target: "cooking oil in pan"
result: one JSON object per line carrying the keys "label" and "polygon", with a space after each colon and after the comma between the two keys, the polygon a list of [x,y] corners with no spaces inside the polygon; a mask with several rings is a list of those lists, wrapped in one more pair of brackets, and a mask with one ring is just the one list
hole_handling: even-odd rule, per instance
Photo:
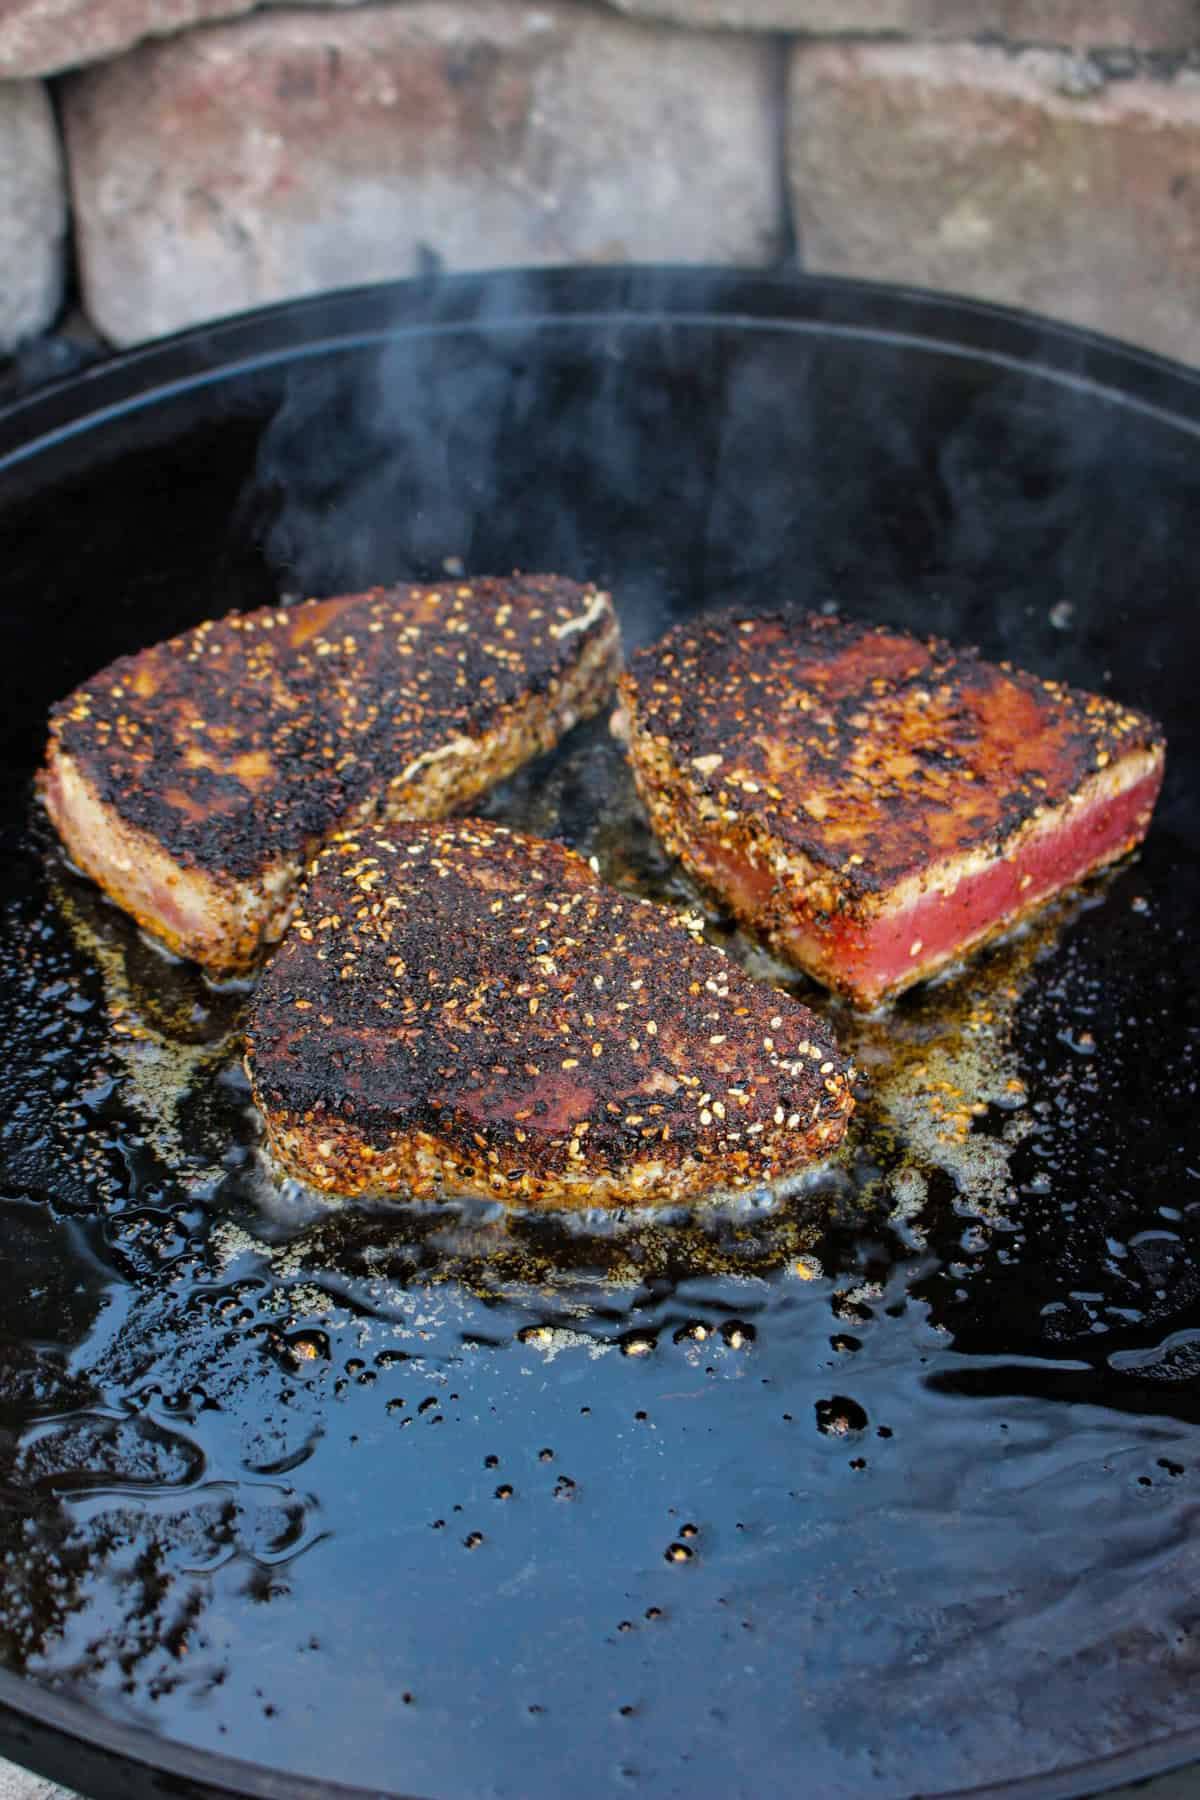
{"label": "cooking oil in pan", "polygon": [[[451,1796],[561,1789],[568,1767],[584,1793],[747,1791],[748,1746],[769,1745],[775,1783],[810,1793],[938,1791],[1075,1760],[1197,1722],[1194,1516],[1200,1473],[1197,1235],[1185,1150],[1194,1074],[1172,983],[1184,917],[1157,901],[1153,867],[1126,869],[885,1015],[862,1020],[777,967],[714,914],[707,929],[754,972],[825,1008],[866,1080],[841,1152],[781,1202],[565,1219],[473,1206],[332,1208],[272,1178],[238,1058],[239,997],[160,957],[84,883],[64,872],[35,830],[7,868],[2,1243],[12,1282],[0,1336],[0,1660],[111,1714],[284,1769],[380,1788]],[[615,746],[596,725],[489,799],[492,816],[570,841],[619,883],[681,907],[698,899],[648,836]]]}

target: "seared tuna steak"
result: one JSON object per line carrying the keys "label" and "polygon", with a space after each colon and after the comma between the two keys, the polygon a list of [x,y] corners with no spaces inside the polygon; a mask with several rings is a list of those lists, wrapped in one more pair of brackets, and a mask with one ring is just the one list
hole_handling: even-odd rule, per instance
{"label": "seared tuna steak", "polygon": [[468,821],[364,831],[336,838],[318,858],[293,920],[251,1003],[247,1065],[272,1149],[283,1169],[323,1191],[348,1196],[488,1196],[516,1204],[559,1208],[691,1201],[711,1193],[780,1184],[838,1145],[851,1110],[850,1073],[826,1027],[800,1004],[751,979],[666,910],[609,887],[571,850],[493,825]]}
{"label": "seared tuna steak", "polygon": [[976,652],[848,621],[724,612],[682,624],[635,657],[622,683],[635,779],[657,833],[671,852],[780,954],[866,1007],[927,976],[1142,841],[1163,774],[1164,739],[1151,718],[1113,701],[981,659]]}
{"label": "seared tuna steak", "polygon": [[597,711],[611,692],[619,663],[618,627],[607,595],[555,576],[530,576],[389,589],[224,617],[113,663],[55,707],[42,789],[45,805],[72,859],[146,928],[175,951],[221,974],[244,972],[283,931],[303,867],[331,833],[366,820],[443,817],[553,743],[577,720]]}

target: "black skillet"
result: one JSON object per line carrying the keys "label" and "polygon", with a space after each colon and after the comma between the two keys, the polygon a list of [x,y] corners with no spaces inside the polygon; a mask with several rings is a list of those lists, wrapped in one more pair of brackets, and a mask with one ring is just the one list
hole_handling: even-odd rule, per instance
{"label": "black skillet", "polygon": [[[3,798],[0,1156],[0,1749],[95,1794],[676,1795],[1083,1795],[1200,1757],[1200,1143],[1195,1122],[1199,381],[1183,368],[1027,316],[887,287],[710,272],[589,270],[398,285],[278,307],[120,358],[0,416]],[[163,960],[57,858],[30,800],[49,702],[110,658],[231,607],[460,567],[554,569],[611,583],[632,643],[683,612],[730,598],[831,608],[945,634],[1153,710],[1171,742],[1164,800],[1142,857],[879,1023],[833,1018],[869,1073],[849,1150],[788,1203],[664,1221],[504,1221],[474,1208],[319,1215],[270,1182],[236,1062],[239,997]],[[669,901],[689,894],[644,831],[614,744],[600,723],[488,801],[488,810],[594,851],[612,878]],[[709,929],[764,978],[781,978],[714,914]]]}

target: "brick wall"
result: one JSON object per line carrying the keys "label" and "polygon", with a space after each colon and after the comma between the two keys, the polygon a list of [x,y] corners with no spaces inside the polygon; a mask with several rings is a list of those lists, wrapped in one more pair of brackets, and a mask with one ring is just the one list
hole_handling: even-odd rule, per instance
{"label": "brick wall", "polygon": [[261,302],[424,269],[621,260],[709,261],[764,266],[791,259],[810,269],[885,277],[1033,306],[1200,364],[1200,0],[624,0],[400,0],[367,6],[216,0],[0,0],[0,349],[51,326],[69,289],[100,334],[121,345]]}

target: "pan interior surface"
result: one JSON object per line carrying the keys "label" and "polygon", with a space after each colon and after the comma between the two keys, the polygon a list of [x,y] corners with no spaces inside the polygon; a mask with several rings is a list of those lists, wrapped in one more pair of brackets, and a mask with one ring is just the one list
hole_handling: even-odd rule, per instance
{"label": "pan interior surface", "polygon": [[[1191,535],[1200,512],[1200,459],[1185,423],[1005,359],[870,334],[669,315],[461,326],[269,366],[172,397],[26,460],[0,504],[4,545],[0,1135],[0,1666],[166,1742],[381,1792],[438,1796],[776,1791],[892,1797],[973,1788],[1136,1750],[1200,1728],[1200,1144],[1196,1130],[1197,713],[1190,674],[1200,663]],[[1144,852],[1025,930],[881,1016],[858,1019],[739,936],[655,847],[604,719],[487,798],[488,816],[573,843],[617,883],[670,905],[704,906],[713,942],[826,1013],[867,1077],[845,1150],[783,1202],[614,1220],[508,1216],[478,1206],[326,1208],[271,1180],[237,1054],[244,996],[163,957],[59,859],[30,793],[49,703],[110,658],[229,608],[459,570],[551,569],[611,586],[630,645],[722,601],[824,608],[945,636],[1148,709],[1166,726],[1168,783]]]}

